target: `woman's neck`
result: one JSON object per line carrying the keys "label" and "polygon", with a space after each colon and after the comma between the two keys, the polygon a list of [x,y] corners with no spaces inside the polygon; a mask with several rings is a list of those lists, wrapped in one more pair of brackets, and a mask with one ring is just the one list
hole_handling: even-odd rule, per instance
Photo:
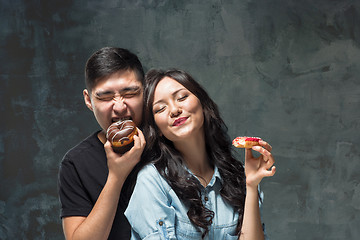
{"label": "woman's neck", "polygon": [[[205,139],[204,135],[197,135],[197,137],[192,139],[188,139],[183,142],[174,143],[175,148],[181,153],[186,164],[193,174],[197,176],[202,184],[206,186],[210,180],[213,174],[213,166],[210,165],[206,149]],[[201,180],[205,180],[204,182]]]}

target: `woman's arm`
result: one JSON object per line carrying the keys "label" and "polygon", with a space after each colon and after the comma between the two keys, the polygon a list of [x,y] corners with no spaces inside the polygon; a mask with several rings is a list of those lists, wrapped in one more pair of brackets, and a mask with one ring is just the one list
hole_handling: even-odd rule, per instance
{"label": "woman's arm", "polygon": [[239,239],[242,240],[244,239],[249,240],[254,239],[258,240],[262,240],[264,239],[264,235],[262,227],[262,225],[260,217],[259,202],[258,195],[258,189],[256,188],[251,187],[247,186],[247,190],[245,202],[243,222],[241,232]]}
{"label": "woman's arm", "polygon": [[169,194],[171,188],[158,172],[154,165],[150,164],[145,166],[138,174],[136,185],[125,213],[125,215],[131,225],[133,234],[137,234],[138,238],[143,239],[176,239],[174,225],[175,227],[175,211],[171,204],[171,200]]}
{"label": "woman's arm", "polygon": [[263,141],[259,141],[261,146],[256,146],[252,148],[254,150],[260,153],[262,155],[258,158],[254,158],[250,148],[245,150],[245,163],[246,185],[246,196],[245,201],[243,222],[240,236],[239,237],[240,240],[264,240],[264,235],[260,215],[258,186],[261,181],[264,177],[269,177],[274,175],[275,173],[274,159],[271,153],[271,146],[267,143]]}

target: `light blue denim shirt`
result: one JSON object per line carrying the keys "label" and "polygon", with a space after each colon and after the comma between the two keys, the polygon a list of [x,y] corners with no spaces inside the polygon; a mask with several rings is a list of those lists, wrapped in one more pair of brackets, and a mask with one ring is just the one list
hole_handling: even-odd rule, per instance
{"label": "light blue denim shirt", "polygon": [[[152,239],[161,240],[175,239],[182,240],[201,239],[202,234],[190,221],[186,214],[188,210],[164,178],[159,173],[153,164],[149,164],[142,169],[138,175],[136,185],[125,214],[132,227],[132,235],[131,239],[142,239],[150,240]],[[230,240],[239,239],[235,233],[238,220],[238,214],[233,207],[223,200],[219,193],[221,186],[221,177],[216,166],[215,166],[214,174],[207,187],[202,189],[203,202],[207,208],[213,211],[215,215],[209,228],[209,232],[205,239],[220,240]]]}

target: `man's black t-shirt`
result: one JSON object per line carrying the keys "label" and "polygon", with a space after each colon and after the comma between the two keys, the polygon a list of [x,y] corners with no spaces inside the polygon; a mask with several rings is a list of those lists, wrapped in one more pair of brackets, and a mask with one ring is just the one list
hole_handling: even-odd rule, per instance
{"label": "man's black t-shirt", "polygon": [[[61,205],[61,210],[60,217],[79,216],[88,216],[97,200],[106,182],[108,174],[108,169],[106,156],[103,144],[97,137],[98,131],[84,140],[66,153],[61,163],[59,171],[59,194]],[[117,210],[111,231],[108,239],[130,239],[131,233],[129,224],[124,214],[130,198],[131,194],[133,178],[129,176],[122,189]]]}

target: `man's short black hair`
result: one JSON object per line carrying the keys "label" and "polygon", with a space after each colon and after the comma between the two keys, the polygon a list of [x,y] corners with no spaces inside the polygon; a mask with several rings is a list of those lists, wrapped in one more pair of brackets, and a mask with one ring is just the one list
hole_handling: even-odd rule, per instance
{"label": "man's short black hair", "polygon": [[134,71],[136,75],[138,81],[144,85],[144,71],[141,63],[137,56],[128,50],[127,49],[111,47],[104,47],[99,50],[92,55],[88,60],[85,67],[85,81],[86,87],[90,92],[98,81],[115,73],[130,70]]}

